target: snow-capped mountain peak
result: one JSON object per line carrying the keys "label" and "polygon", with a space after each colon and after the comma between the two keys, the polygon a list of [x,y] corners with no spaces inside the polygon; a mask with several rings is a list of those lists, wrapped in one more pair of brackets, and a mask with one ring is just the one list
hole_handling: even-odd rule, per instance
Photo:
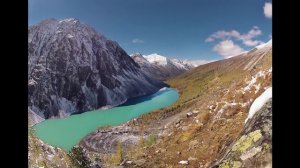
{"label": "snow-capped mountain peak", "polygon": [[184,61],[177,59],[172,59],[172,62],[178,67],[182,68],[183,69],[187,69],[187,70],[192,68],[197,67],[192,64],[186,61]]}
{"label": "snow-capped mountain peak", "polygon": [[144,55],[144,59],[145,57],[147,61],[148,60],[150,63],[154,63],[160,65],[167,65],[168,61],[168,60],[167,58],[156,53],[155,53],[148,55]]}
{"label": "snow-capped mountain peak", "polygon": [[75,23],[79,22],[79,20],[75,18],[67,18],[69,19],[65,19],[58,22],[60,23],[64,23],[62,22],[69,23]]}
{"label": "snow-capped mountain peak", "polygon": [[177,59],[169,59],[168,57],[160,55],[156,53],[155,53],[148,55],[142,55],[138,53],[136,53],[131,55],[131,56],[134,60],[142,69],[145,73],[158,79],[163,80],[169,77],[172,77],[180,74],[195,67],[195,66],[185,61],[184,61]]}

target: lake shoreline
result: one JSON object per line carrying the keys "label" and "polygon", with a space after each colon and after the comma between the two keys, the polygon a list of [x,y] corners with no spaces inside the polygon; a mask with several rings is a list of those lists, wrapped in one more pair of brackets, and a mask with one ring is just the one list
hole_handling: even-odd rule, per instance
{"label": "lake shoreline", "polygon": [[36,130],[36,135],[42,140],[46,143],[56,147],[62,148],[68,151],[71,147],[75,145],[84,137],[95,130],[99,127],[107,125],[116,126],[120,125],[140,116],[140,115],[151,112],[155,110],[169,106],[175,102],[179,98],[179,94],[175,89],[171,88],[165,88],[154,93],[150,95],[140,97],[140,98],[128,100],[131,104],[124,104],[116,107],[104,110],[95,110],[75,115],[71,115],[67,117],[63,118],[56,118],[48,119],[40,123],[33,126]]}

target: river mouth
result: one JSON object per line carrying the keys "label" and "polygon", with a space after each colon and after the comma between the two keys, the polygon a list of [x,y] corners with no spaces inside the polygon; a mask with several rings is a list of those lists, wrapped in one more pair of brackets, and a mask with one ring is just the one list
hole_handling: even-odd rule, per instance
{"label": "river mouth", "polygon": [[162,108],[169,106],[175,102],[179,98],[179,94],[175,89],[171,88],[164,88],[153,94],[139,97],[135,98],[129,100],[123,104],[113,108],[107,109],[103,109],[95,110],[79,114],[69,116],[69,117],[58,119],[48,119],[42,122],[35,125],[34,128],[37,136],[46,143],[47,143],[53,146],[62,148],[68,151],[75,145],[85,136],[89,133],[93,131],[97,128],[102,126],[113,125],[111,126],[119,125],[139,116],[146,113]]}

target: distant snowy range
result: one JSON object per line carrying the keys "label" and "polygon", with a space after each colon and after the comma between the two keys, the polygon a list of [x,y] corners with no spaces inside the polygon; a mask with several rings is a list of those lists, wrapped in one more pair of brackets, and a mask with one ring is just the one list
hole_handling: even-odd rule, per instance
{"label": "distant snowy range", "polygon": [[192,61],[175,59],[171,59],[166,56],[158,55],[160,54],[155,53],[148,55],[143,55],[139,53],[135,53],[130,55],[146,74],[160,80],[165,80],[165,79],[179,75],[187,71],[200,65],[205,64],[210,62],[212,61]]}

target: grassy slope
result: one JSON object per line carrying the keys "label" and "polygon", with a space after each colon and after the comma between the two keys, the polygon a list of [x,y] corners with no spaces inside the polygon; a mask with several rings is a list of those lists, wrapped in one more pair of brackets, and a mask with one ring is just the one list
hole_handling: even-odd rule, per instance
{"label": "grassy slope", "polygon": [[[174,122],[168,127],[169,131],[169,135],[160,137],[155,144],[150,147],[144,148],[138,147],[129,152],[135,154],[127,159],[134,160],[138,160],[146,157],[149,162],[145,162],[143,166],[160,167],[181,167],[178,163],[181,160],[186,160],[190,157],[196,158],[196,160],[190,160],[190,166],[202,166],[207,167],[219,155],[220,151],[237,139],[244,125],[244,121],[246,117],[252,101],[264,91],[264,88],[272,85],[272,78],[271,74],[267,74],[265,78],[261,77],[257,77],[257,84],[260,83],[260,88],[255,94],[255,87],[251,87],[250,91],[243,94],[240,90],[247,86],[247,82],[260,71],[268,71],[272,65],[272,49],[267,54],[250,69],[244,71],[244,67],[253,60],[260,58],[261,54],[254,53],[208,64],[199,67],[189,72],[174,78],[167,81],[171,86],[178,89],[181,95],[178,101],[170,107],[144,115],[138,119],[139,124],[142,129],[152,128],[156,127],[167,118],[173,116],[178,116],[177,119],[182,121],[181,126],[176,127]],[[189,111],[197,111],[198,113],[195,117],[189,118],[179,118],[179,112],[184,114]],[[231,102],[244,103],[250,101],[246,106],[237,105],[224,108],[224,102],[231,103]],[[218,114],[223,105],[223,113]],[[210,106],[215,107],[214,111],[209,109]],[[161,148],[163,152],[157,151]],[[185,127],[184,131],[180,128]]]}

